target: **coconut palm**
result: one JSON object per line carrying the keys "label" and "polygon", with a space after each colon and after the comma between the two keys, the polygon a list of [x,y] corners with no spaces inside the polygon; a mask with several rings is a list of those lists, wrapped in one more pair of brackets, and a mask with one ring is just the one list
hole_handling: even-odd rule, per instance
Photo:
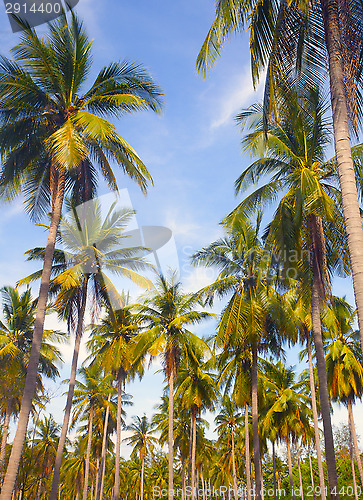
{"label": "coconut palm", "polygon": [[[8,286],[1,289],[3,304],[3,312],[4,320],[0,322],[0,376],[2,383],[1,405],[4,415],[4,423],[2,435],[0,458],[0,469],[1,477],[4,470],[7,438],[11,416],[19,414],[21,398],[28,366],[30,352],[33,336],[37,301],[32,299],[29,287],[21,294],[19,289]],[[59,374],[57,366],[62,360],[59,348],[54,344],[63,340],[63,333],[47,330],[44,333],[44,341],[41,348],[39,363],[39,371],[36,382],[36,396],[38,400],[40,395],[43,390],[42,375],[54,380]]]}
{"label": "coconut palm", "polygon": [[206,297],[211,304],[215,295],[222,297],[228,294],[232,295],[222,314],[217,333],[215,344],[216,348],[228,348],[229,344],[242,346],[251,350],[251,395],[256,491],[257,500],[261,497],[262,486],[261,482],[262,474],[260,463],[260,447],[258,429],[258,395],[257,391],[258,351],[269,350],[273,353],[278,353],[281,342],[277,322],[285,325],[285,330],[281,330],[288,334],[289,328],[293,328],[294,322],[290,314],[289,308],[285,308],[282,298],[273,287],[274,275],[269,270],[269,265],[272,258],[270,251],[259,243],[260,217],[255,225],[246,217],[239,213],[230,226],[226,222],[227,237],[219,240],[193,255],[193,262],[200,265],[215,266],[221,270],[215,282],[201,290],[199,294]]}
{"label": "coconut palm", "polygon": [[[321,309],[323,301],[330,292],[330,280],[329,271],[348,272],[349,266],[345,249],[345,230],[340,208],[340,193],[336,186],[337,182],[337,172],[334,159],[326,162],[324,154],[329,136],[329,127],[324,115],[324,101],[317,90],[303,90],[290,87],[285,89],[285,100],[278,122],[269,123],[267,139],[265,135],[262,113],[260,106],[253,106],[239,115],[239,120],[251,128],[251,132],[244,138],[244,143],[251,151],[263,154],[245,170],[236,182],[236,189],[241,192],[251,179],[257,181],[269,175],[269,181],[257,189],[240,204],[235,213],[239,210],[248,211],[266,204],[277,198],[280,192],[282,196],[270,227],[268,237],[284,264],[285,270],[304,280],[303,293],[311,299],[312,328],[318,369],[320,397],[324,428],[324,434],[330,491],[336,491],[338,487],[328,389],[321,328]],[[361,147],[357,146],[356,153],[359,154]]]}
{"label": "coconut palm", "polygon": [[[277,105],[279,87],[290,74],[297,74],[304,85],[308,87],[324,80],[328,67],[330,82],[330,92],[333,122],[335,150],[339,172],[339,179],[342,193],[344,217],[346,226],[356,302],[359,312],[358,317],[363,319],[363,258],[361,252],[363,237],[349,133],[350,124],[356,127],[360,116],[361,96],[359,90],[361,86],[362,36],[362,6],[356,2],[345,3],[341,1],[328,0],[306,3],[302,1],[290,2],[272,0],[263,4],[259,2],[246,2],[242,0],[217,0],[216,5],[216,17],[200,51],[197,61],[197,70],[206,72],[208,65],[213,65],[220,53],[223,44],[231,34],[239,32],[248,21],[250,32],[250,40],[252,75],[255,85],[263,71],[267,70],[265,89],[265,114]],[[362,350],[363,348],[363,328],[360,327]],[[337,491],[337,483],[330,486]]]}
{"label": "coconut palm", "polygon": [[[140,329],[140,325],[136,316],[133,312],[132,306],[126,305],[118,310],[114,311],[109,303],[106,317],[102,319],[99,325],[93,325],[90,340],[87,345],[91,351],[92,364],[101,367],[106,373],[110,373],[115,379],[117,383],[117,429],[115,467],[116,472],[115,475],[114,498],[117,499],[119,495],[119,472],[118,474],[120,460],[121,432],[122,392],[123,391],[127,377],[132,378],[135,374],[136,370],[136,366],[133,362],[133,350],[132,340]],[[105,459],[105,450],[103,450],[103,455]]]}
{"label": "coconut palm", "polygon": [[344,299],[334,298],[331,308],[326,313],[327,327],[329,324],[327,343],[326,347],[327,353],[325,358],[327,369],[329,389],[332,400],[341,402],[347,406],[348,411],[349,423],[354,449],[354,453],[358,466],[361,482],[363,485],[363,471],[358,444],[353,415],[353,405],[356,399],[361,399],[363,392],[363,368],[362,364],[363,360],[359,346],[358,333],[354,331],[353,326],[356,313],[353,309]]}
{"label": "coconut palm", "polygon": [[183,293],[181,283],[177,280],[174,272],[167,278],[161,275],[157,279],[154,290],[145,300],[140,309],[140,319],[145,325],[145,331],[140,333],[135,347],[134,356],[135,362],[147,353],[153,357],[161,354],[165,376],[168,382],[169,397],[168,420],[169,475],[168,486],[168,500],[172,500],[173,482],[173,409],[174,382],[176,378],[182,355],[197,359],[208,348],[204,341],[188,330],[188,326],[199,323],[209,317],[211,313],[195,309],[200,303],[195,295]]}
{"label": "coconut palm", "polygon": [[[111,205],[106,215],[103,216],[100,203],[93,199],[79,209],[71,205],[70,213],[61,220],[60,227],[63,250],[55,250],[52,271],[54,277],[51,282],[51,291],[56,294],[55,306],[61,318],[67,320],[69,328],[75,328],[75,341],[67,399],[53,478],[52,495],[58,488],[60,469],[64,445],[68,429],[75,381],[87,302],[92,312],[99,309],[101,301],[108,304],[109,308],[122,306],[123,301],[106,273],[111,272],[115,275],[129,278],[138,285],[146,287],[152,286],[150,282],[136,271],[147,266],[142,257],[143,247],[127,247],[124,231],[134,212],[115,208],[115,203]],[[43,260],[45,249],[36,248],[27,252],[29,260]],[[41,270],[20,281],[24,284],[40,277]]]}
{"label": "coconut palm", "polygon": [[1,118],[0,136],[2,163],[0,178],[0,191],[3,198],[11,199],[20,192],[25,193],[27,209],[35,216],[46,212],[51,200],[52,216],[47,242],[38,303],[34,336],[17,431],[15,437],[6,478],[1,495],[2,500],[10,500],[14,486],[35,388],[54,248],[65,190],[72,186],[84,201],[93,195],[96,181],[95,174],[98,168],[112,189],[118,189],[109,161],[114,161],[145,191],[151,179],[146,168],[130,145],[120,136],[105,116],[120,116],[124,113],[145,109],[158,110],[160,90],[140,66],[128,62],[112,63],[101,70],[91,88],[84,92],[82,88],[91,66],[91,44],[80,21],[72,13],[69,21],[64,14],[51,24],[47,38],[39,38],[35,30],[23,25],[22,40],[13,50],[13,59],[2,58],[0,70],[0,100]]}
{"label": "coconut palm", "polygon": [[149,452],[152,452],[155,444],[158,440],[152,434],[152,428],[146,416],[145,415],[141,418],[137,416],[133,417],[133,423],[127,427],[127,430],[132,432],[132,435],[126,439],[129,445],[133,446],[133,450],[132,452],[135,456],[138,452],[141,465],[140,492],[140,500],[143,500],[144,482],[144,473],[145,459]]}

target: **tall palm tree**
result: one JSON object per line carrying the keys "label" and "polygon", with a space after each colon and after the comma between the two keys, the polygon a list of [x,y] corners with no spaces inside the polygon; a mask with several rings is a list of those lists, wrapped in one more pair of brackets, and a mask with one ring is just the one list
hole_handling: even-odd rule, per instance
{"label": "tall palm tree", "polygon": [[331,309],[327,313],[330,317],[327,322],[329,326],[326,347],[327,352],[325,360],[327,368],[329,390],[333,401],[343,402],[347,406],[349,426],[352,436],[355,457],[357,462],[361,482],[363,485],[363,471],[354,421],[352,407],[356,399],[361,399],[363,395],[363,358],[359,347],[358,334],[353,328],[354,318],[356,313],[353,309],[344,299],[334,298]]}
{"label": "tall palm tree", "polygon": [[93,325],[91,334],[91,338],[88,344],[91,351],[92,364],[100,367],[104,369],[106,373],[110,373],[115,378],[117,385],[117,429],[115,467],[115,475],[114,498],[118,500],[119,494],[119,473],[121,436],[122,391],[123,391],[127,377],[132,378],[137,370],[137,366],[133,362],[133,347],[132,340],[140,329],[140,325],[137,317],[133,312],[132,306],[126,305],[115,312],[112,308],[112,304],[108,304],[106,317],[102,319],[99,325]]}
{"label": "tall palm tree", "polygon": [[[123,301],[106,272],[129,278],[139,286],[151,287],[151,282],[136,272],[147,265],[142,258],[143,247],[126,247],[124,231],[134,211],[115,209],[115,203],[111,205],[106,215],[103,217],[100,202],[92,200],[79,210],[70,204],[70,214],[62,219],[60,227],[63,250],[55,250],[52,271],[51,291],[56,294],[55,306],[61,318],[67,320],[69,328],[75,328],[75,341],[68,392],[62,428],[53,476],[52,497],[57,491],[63,450],[68,429],[75,381],[87,302],[91,305],[91,311],[99,310],[101,301],[110,307],[122,306]],[[44,248],[36,248],[27,252],[29,260],[42,260],[45,252]],[[40,277],[41,270],[20,281],[24,284]]]}
{"label": "tall palm tree", "polygon": [[[284,104],[281,108],[278,122],[271,121],[268,125],[267,139],[264,130],[262,109],[258,106],[253,106],[240,114],[238,119],[252,129],[244,139],[245,146],[255,153],[262,150],[262,155],[244,171],[236,182],[236,190],[241,192],[251,179],[257,181],[266,176],[271,176],[268,182],[257,189],[241,203],[231,217],[240,210],[248,211],[267,204],[276,199],[279,193],[283,194],[269,229],[268,237],[284,264],[285,272],[293,272],[304,280],[304,293],[310,297],[311,304],[312,328],[317,362],[321,408],[323,418],[329,485],[331,491],[336,492],[338,488],[328,389],[321,328],[321,309],[323,301],[330,294],[330,280],[329,271],[347,272],[349,266],[344,243],[345,239],[344,224],[340,209],[340,193],[336,186],[337,178],[335,159],[326,161],[324,153],[329,135],[329,125],[324,115],[324,101],[317,90],[286,87]],[[360,145],[356,150],[357,154],[361,151]]]}
{"label": "tall palm tree", "polygon": [[[1,445],[0,458],[0,475],[4,473],[6,446],[9,426],[11,417],[19,412],[28,364],[34,329],[37,301],[32,299],[29,287],[21,294],[19,289],[8,286],[1,289],[3,304],[3,312],[4,320],[0,322],[0,358],[1,362],[0,373],[0,378],[2,382],[2,406],[4,410],[4,422]],[[36,398],[43,391],[42,374],[54,380],[60,375],[56,364],[62,361],[59,349],[55,344],[64,340],[61,332],[46,330],[44,334],[44,341],[40,350],[39,371],[36,381]]]}
{"label": "tall palm tree", "polygon": [[126,439],[129,445],[133,446],[133,455],[139,453],[139,456],[141,464],[140,495],[140,500],[144,500],[144,473],[145,459],[148,453],[152,451],[156,442],[158,441],[156,437],[152,435],[152,428],[145,414],[142,418],[135,416],[131,425],[127,426],[127,430],[132,432],[133,434]]}
{"label": "tall palm tree", "polygon": [[158,110],[160,103],[160,90],[140,66],[125,61],[121,63],[112,63],[101,70],[89,90],[82,93],[82,88],[91,66],[91,44],[80,21],[72,14],[68,21],[65,14],[52,23],[47,38],[39,38],[36,31],[24,25],[21,42],[13,49],[13,59],[2,58],[0,70],[0,107],[1,111],[0,148],[3,159],[0,176],[0,194],[9,200],[20,192],[25,192],[27,209],[34,214],[45,212],[51,200],[52,216],[45,253],[32,347],[19,420],[7,473],[1,494],[1,500],[10,500],[15,483],[35,388],[54,248],[65,190],[73,185],[75,193],[82,193],[83,200],[90,198],[94,192],[96,168],[100,170],[112,189],[118,189],[109,161],[113,160],[145,191],[151,178],[146,168],[130,145],[120,136],[105,116],[120,116],[124,113],[145,109]]}
{"label": "tall palm tree", "polygon": [[[197,69],[205,73],[209,65],[213,65],[220,53],[223,44],[231,34],[236,33],[249,23],[252,73],[254,84],[256,84],[262,72],[267,69],[265,89],[265,114],[278,103],[278,88],[287,75],[297,74],[306,87],[324,80],[328,67],[329,73],[335,149],[339,173],[339,180],[342,193],[344,217],[347,232],[355,295],[358,311],[359,322],[363,322],[363,258],[361,252],[363,237],[349,131],[350,124],[356,127],[359,120],[361,100],[362,48],[362,5],[355,2],[345,3],[339,0],[323,0],[307,3],[302,1],[290,2],[283,0],[271,0],[261,5],[259,1],[248,2],[241,0],[217,0],[216,5],[216,17],[199,53],[197,61]],[[363,327],[360,325],[361,345],[363,350]]]}
{"label": "tall palm tree", "polygon": [[136,361],[148,353],[153,357],[161,354],[165,376],[168,382],[169,397],[168,420],[168,441],[169,459],[168,500],[172,500],[173,496],[173,406],[174,384],[177,374],[182,355],[197,359],[208,348],[204,341],[188,330],[187,326],[199,323],[213,314],[195,309],[200,303],[195,295],[183,293],[181,282],[177,281],[175,273],[167,278],[162,275],[158,277],[155,288],[140,307],[140,319],[145,325],[145,330],[139,334],[133,355]]}
{"label": "tall palm tree", "polygon": [[232,467],[233,483],[235,499],[238,499],[237,478],[236,468],[235,447],[235,433],[238,428],[243,424],[243,418],[242,414],[238,411],[236,407],[228,396],[225,396],[222,401],[222,405],[219,413],[215,418],[216,428],[219,435],[229,435],[231,440],[232,460]]}
{"label": "tall palm tree", "polygon": [[230,226],[226,222],[227,237],[219,240],[198,252],[193,257],[193,262],[200,265],[213,266],[219,268],[220,272],[215,282],[201,290],[199,294],[206,297],[211,304],[215,295],[222,297],[228,294],[232,295],[222,314],[216,337],[215,345],[217,349],[225,349],[231,344],[248,346],[251,352],[251,395],[256,491],[257,500],[261,499],[262,485],[262,474],[260,460],[260,448],[258,428],[258,385],[257,381],[258,365],[258,352],[262,350],[269,350],[274,353],[279,352],[280,337],[277,323],[284,324],[286,335],[295,323],[290,315],[289,308],[285,308],[282,298],[273,287],[274,276],[269,269],[271,258],[268,248],[264,248],[259,241],[260,217],[255,225],[246,217],[239,213]]}
{"label": "tall palm tree", "polygon": [[84,382],[76,381],[76,388],[74,392],[74,401],[73,399],[74,411],[72,425],[83,416],[86,416],[88,422],[87,426],[88,430],[86,458],[85,465],[85,472],[83,490],[83,500],[87,500],[88,493],[89,479],[90,462],[93,432],[93,425],[96,409],[105,406],[108,395],[112,390],[110,383],[112,377],[108,376],[102,376],[97,366],[81,368],[79,372],[84,380]]}
{"label": "tall palm tree", "polygon": [[195,480],[196,466],[197,425],[197,417],[202,410],[213,410],[215,405],[216,395],[216,386],[214,378],[211,374],[206,371],[206,367],[202,363],[202,359],[193,360],[185,356],[179,370],[176,382],[176,390],[175,397],[181,399],[181,403],[191,412],[191,435],[192,439],[191,468],[191,472],[192,500],[196,498],[196,484]]}

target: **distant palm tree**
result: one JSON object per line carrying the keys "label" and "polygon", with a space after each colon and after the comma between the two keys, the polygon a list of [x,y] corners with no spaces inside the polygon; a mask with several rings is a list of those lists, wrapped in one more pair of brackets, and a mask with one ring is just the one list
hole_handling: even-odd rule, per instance
{"label": "distant palm tree", "polygon": [[128,431],[132,432],[132,435],[125,439],[129,445],[133,446],[133,451],[131,452],[135,455],[139,453],[139,457],[141,465],[140,492],[140,500],[144,500],[144,473],[145,459],[149,452],[152,452],[154,445],[159,441],[156,437],[152,435],[152,427],[145,415],[141,418],[137,416],[133,417],[133,423],[126,427]]}
{"label": "distant palm tree", "polygon": [[[9,466],[1,494],[1,500],[11,500],[26,432],[32,399],[34,395],[54,248],[65,192],[73,187],[74,200],[86,201],[94,195],[96,183],[96,169],[100,170],[106,181],[112,189],[118,189],[115,177],[109,162],[114,162],[145,191],[151,177],[145,166],[130,145],[117,133],[116,128],[104,118],[145,109],[159,110],[160,105],[160,90],[140,66],[125,61],[121,63],[112,63],[100,71],[90,89],[84,92],[83,87],[91,66],[91,43],[80,21],[72,12],[69,21],[64,14],[51,24],[47,37],[41,38],[27,25],[22,25],[22,40],[13,50],[13,59],[2,58],[0,70],[0,102],[1,118],[0,135],[2,163],[0,178],[0,195],[6,199],[12,199],[16,194],[25,193],[27,210],[35,216],[44,214],[51,204],[52,216],[46,248],[37,311],[34,336],[17,431],[14,439]],[[52,490],[51,500],[56,500],[57,492]]]}
{"label": "distant palm tree", "polygon": [[183,293],[181,284],[173,273],[168,279],[160,275],[155,285],[155,290],[151,292],[140,307],[140,320],[145,324],[145,331],[141,332],[136,340],[134,355],[136,361],[149,353],[152,357],[161,355],[165,375],[168,381],[169,389],[169,407],[168,411],[169,427],[168,432],[169,466],[168,500],[172,500],[173,496],[173,406],[174,384],[182,355],[194,357],[202,354],[208,348],[205,342],[188,330],[187,326],[199,323],[213,314],[196,309],[200,302],[195,295]]}

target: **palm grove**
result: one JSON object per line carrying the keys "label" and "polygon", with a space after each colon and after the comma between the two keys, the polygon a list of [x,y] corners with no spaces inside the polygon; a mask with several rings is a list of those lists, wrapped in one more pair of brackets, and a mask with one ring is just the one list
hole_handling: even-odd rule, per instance
{"label": "palm grove", "polygon": [[[164,276],[145,259],[146,248],[128,245],[124,232],[133,212],[112,206],[105,215],[96,199],[99,173],[112,190],[117,190],[116,164],[145,192],[152,183],[152,176],[130,144],[120,135],[110,120],[142,110],[160,112],[163,93],[142,66],[125,61],[102,67],[93,83],[89,84],[92,45],[82,24],[73,13],[50,24],[44,39],[26,24],[10,59],[3,57],[0,63],[1,152],[0,195],[8,203],[21,194],[30,219],[43,222],[48,231],[46,246],[29,249],[27,259],[42,262],[42,269],[2,290],[2,319],[0,323],[0,360],[2,429],[0,455],[1,500],[32,499],[101,499],[173,497],[242,497],[247,499],[269,497],[359,498],[363,484],[363,471],[352,407],[363,396],[362,329],[354,329],[363,316],[363,236],[358,197],[362,196],[361,145],[351,148],[349,134],[357,134],[361,119],[361,5],[355,2],[248,2],[219,0],[216,4],[216,17],[197,58],[197,70],[207,73],[230,34],[249,29],[253,82],[267,69],[264,100],[240,112],[235,121],[241,130],[243,147],[253,159],[234,184],[241,203],[221,221],[224,236],[193,254],[191,265],[214,268],[216,279],[201,290],[186,294],[176,272]],[[135,415],[130,426],[125,424],[126,413],[132,415],[132,399],[126,384],[135,377],[142,377],[154,357],[160,358],[165,379],[164,394],[151,419]],[[45,415],[48,402],[46,379],[58,379],[62,342],[75,343],[62,424]],[[337,275],[353,278],[357,310],[331,292],[331,280]],[[298,343],[309,368],[300,374],[286,364],[284,347]],[[194,333],[195,326],[213,316],[210,309],[216,302],[222,307],[214,334],[205,340]],[[112,283],[113,276],[123,276],[144,290],[135,303]],[[332,434],[331,401],[347,406],[348,424]],[[66,331],[44,330],[45,316],[56,312]],[[218,439],[206,438],[207,423],[202,414],[213,410]],[[83,331],[88,330],[86,363],[77,366]],[[120,456],[123,429],[132,451],[128,461]],[[331,113],[323,95],[326,75],[330,81]],[[270,205],[275,210],[266,226],[261,214]],[[29,284],[40,280],[39,296],[33,297]],[[326,152],[334,139],[336,156],[329,159]],[[12,423],[16,431],[11,443],[7,437]]]}

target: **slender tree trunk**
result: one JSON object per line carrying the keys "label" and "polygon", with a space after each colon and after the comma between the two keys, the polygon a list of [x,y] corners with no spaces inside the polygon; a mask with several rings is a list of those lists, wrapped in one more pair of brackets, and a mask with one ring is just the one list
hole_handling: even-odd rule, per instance
{"label": "slender tree trunk", "polygon": [[39,482],[39,483],[37,491],[36,500],[40,500],[41,493],[42,483],[42,477]]}
{"label": "slender tree trunk", "polygon": [[196,469],[195,465],[196,459],[196,408],[194,405],[192,408],[192,426],[193,430],[192,441],[193,441],[192,450],[191,482],[192,490],[192,497],[191,495],[192,500],[195,500],[196,496]]}
{"label": "slender tree trunk", "polygon": [[95,500],[100,500],[103,494],[103,489],[101,489],[102,484],[102,480],[104,473],[106,459],[107,447],[106,449],[107,443],[108,426],[109,414],[110,410],[109,406],[111,398],[111,394],[109,394],[108,399],[108,404],[106,408],[106,411],[104,423],[103,436],[101,456],[101,459],[97,484],[96,487],[96,495]]}
{"label": "slender tree trunk", "polygon": [[337,0],[321,0],[321,4],[325,31],[325,38],[329,61],[330,89],[336,156],[337,160],[342,198],[343,210],[348,241],[355,297],[357,308],[362,350],[363,348],[363,256],[362,252],[363,244],[363,236],[361,216],[359,207],[355,175],[351,152],[351,147],[349,133],[349,124],[347,103],[344,82],[344,74],[341,44],[341,35],[339,19],[339,9]]}
{"label": "slender tree trunk", "polygon": [[9,399],[6,406],[6,410],[4,419],[4,423],[2,431],[1,449],[0,454],[0,481],[2,480],[4,472],[5,467],[6,451],[8,433],[9,429],[10,419],[12,411],[12,403],[10,399]]}
{"label": "slender tree trunk", "polygon": [[[314,500],[316,499],[315,490],[315,486],[313,470],[311,457],[310,448],[308,454],[309,458],[310,472],[311,477],[311,481],[313,496]],[[325,495],[325,490],[324,493]],[[322,498],[322,495],[321,496]]]}
{"label": "slender tree trunk", "polygon": [[[311,342],[309,332],[306,331],[307,347],[308,354],[309,374],[311,397],[313,417],[314,429],[315,440],[315,444],[317,455],[320,488],[321,494],[321,500],[326,500],[325,489],[325,482],[321,451],[319,430],[318,419],[315,384],[314,377],[313,362],[311,348]],[[315,490],[314,493],[315,496]]]}
{"label": "slender tree trunk", "polygon": [[174,442],[173,437],[173,402],[174,380],[174,364],[172,364],[171,371],[169,377],[169,397],[168,420],[168,500],[173,500],[173,446]]}
{"label": "slender tree trunk", "polygon": [[34,395],[36,387],[37,376],[40,353],[43,335],[46,307],[47,303],[52,265],[57,232],[60,220],[64,196],[65,177],[65,173],[63,172],[57,175],[57,189],[53,199],[53,204],[52,217],[46,247],[39,294],[33,333],[32,343],[22,401],[16,433],[13,441],[11,453],[3,486],[1,491],[0,500],[11,500],[11,498],[18,472],[21,457]]}
{"label": "slender tree trunk", "polygon": [[141,476],[140,493],[140,500],[143,500],[143,496],[144,482],[144,468],[145,458],[142,454],[141,463]]}
{"label": "slender tree trunk", "polygon": [[357,463],[360,476],[360,478],[362,486],[363,486],[363,472],[361,459],[359,450],[357,437],[354,420],[353,413],[352,404],[349,398],[347,403],[348,409],[348,418],[350,430],[352,437],[353,447]]}
{"label": "slender tree trunk", "polygon": [[88,278],[86,278],[82,288],[82,293],[80,309],[78,313],[78,317],[75,338],[75,342],[71,367],[71,370],[66,403],[65,410],[60,438],[59,439],[55,461],[50,500],[56,500],[59,483],[61,466],[64,448],[67,436],[71,412],[77,371],[78,360],[82,336],[87,299],[87,294]]}
{"label": "slender tree trunk", "polygon": [[298,468],[299,478],[300,490],[301,500],[304,500],[303,486],[301,470],[300,455],[300,451],[298,442],[296,443],[297,449],[297,454]]}
{"label": "slender tree trunk", "polygon": [[257,382],[258,363],[257,346],[253,343],[252,350],[252,393],[251,391],[252,399],[252,423],[253,433],[254,455],[255,481],[255,499],[260,500],[262,491],[261,473],[260,464],[259,438],[258,427],[258,405]]}
{"label": "slender tree trunk", "polygon": [[200,472],[200,476],[202,485],[202,489],[203,497],[202,495],[203,500],[206,500],[205,489],[205,485],[203,475],[203,470],[201,465]]}
{"label": "slender tree trunk", "polygon": [[119,500],[119,484],[120,476],[119,472],[120,464],[121,440],[121,421],[122,399],[122,390],[124,378],[122,375],[121,370],[118,376],[117,386],[118,390],[117,411],[117,432],[116,445],[115,454],[116,452],[115,461],[115,472],[114,495],[114,500]]}
{"label": "slender tree trunk", "polygon": [[357,486],[355,470],[354,458],[352,438],[350,420],[348,417],[348,423],[350,438],[350,444],[349,442],[350,448],[350,459],[352,472],[352,476],[353,486],[354,490],[355,500],[358,500]]}
{"label": "slender tree trunk", "polygon": [[277,500],[277,495],[276,476],[276,460],[275,445],[275,441],[272,441],[272,449],[273,467],[273,477],[274,495],[274,500]]}
{"label": "slender tree trunk", "polygon": [[321,255],[325,254],[325,245],[321,219],[315,216],[310,216],[310,228],[312,243],[312,260],[313,274],[311,308],[312,306],[312,326],[316,356],[318,373],[321,410],[323,420],[326,461],[327,467],[329,488],[331,496],[335,500],[339,500],[339,489],[338,485],[335,454],[331,418],[331,412],[324,352],[322,335],[320,310],[321,292],[323,289],[322,274],[324,271],[319,260]]}
{"label": "slender tree trunk", "polygon": [[185,500],[185,458],[182,452],[180,452],[181,456],[182,472],[182,500]]}
{"label": "slender tree trunk", "polygon": [[[92,485],[92,500],[93,498],[93,488],[95,491],[96,493],[96,495],[99,488],[100,479],[101,473],[100,458],[101,457],[97,456],[96,465],[96,470],[95,479]],[[101,453],[102,455],[102,450]],[[94,485],[94,488],[93,487]]]}
{"label": "slender tree trunk", "polygon": [[248,405],[249,404],[245,403],[245,451],[246,473],[246,480],[247,496],[247,500],[251,500],[251,460],[250,453],[249,430],[249,416]]}
{"label": "slender tree trunk", "polygon": [[234,432],[232,427],[231,430],[231,435],[232,455],[232,464],[233,480],[233,484],[235,500],[239,499],[238,498],[237,478],[236,470],[235,451],[235,447]]}
{"label": "slender tree trunk", "polygon": [[293,500],[296,500],[294,489],[293,478],[292,464],[291,451],[290,446],[289,437],[286,438],[286,442],[288,461],[288,465],[289,477],[291,493]]}
{"label": "slender tree trunk", "polygon": [[190,419],[190,423],[189,442],[189,451],[188,470],[188,484],[189,488],[191,484],[191,480],[192,460],[192,453],[193,433],[193,425],[192,420],[193,418],[191,413]]}
{"label": "slender tree trunk", "polygon": [[89,475],[90,461],[91,449],[92,441],[93,419],[93,408],[92,406],[90,410],[89,421],[88,435],[87,450],[86,454],[85,471],[84,483],[83,492],[83,500],[87,500],[88,491]]}

